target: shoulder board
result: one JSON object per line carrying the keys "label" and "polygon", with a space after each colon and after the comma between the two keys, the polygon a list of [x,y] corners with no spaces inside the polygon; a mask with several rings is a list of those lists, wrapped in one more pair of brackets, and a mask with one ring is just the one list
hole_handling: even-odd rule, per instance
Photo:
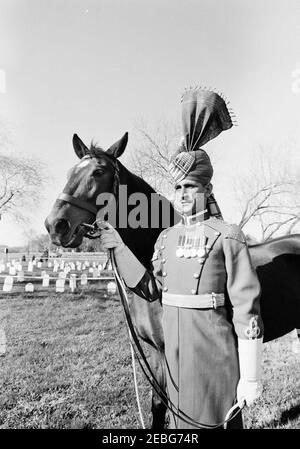
{"label": "shoulder board", "polygon": [[230,227],[229,231],[225,236],[225,238],[230,238],[238,241],[242,243],[246,243],[245,235],[244,234],[242,230],[238,225],[232,224]]}

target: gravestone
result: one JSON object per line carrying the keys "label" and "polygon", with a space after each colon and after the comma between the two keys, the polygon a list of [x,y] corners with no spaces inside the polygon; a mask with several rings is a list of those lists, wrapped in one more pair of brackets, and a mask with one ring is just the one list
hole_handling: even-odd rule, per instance
{"label": "gravestone", "polygon": [[6,352],[6,334],[4,329],[2,328],[0,328],[0,356],[4,356]]}
{"label": "gravestone", "polygon": [[69,281],[69,285],[71,290],[71,293],[72,291],[73,293],[76,288],[76,274],[71,274],[70,277]]}
{"label": "gravestone", "polygon": [[25,292],[34,292],[34,285],[31,283],[27,283],[25,286]]}
{"label": "gravestone", "polygon": [[11,276],[6,276],[4,280],[3,289],[4,292],[10,292],[12,290],[13,284],[13,277]]}
{"label": "gravestone", "polygon": [[111,283],[110,281],[107,285],[107,292],[110,294],[112,294],[116,293],[117,289],[117,287],[116,283],[111,281]]}
{"label": "gravestone", "polygon": [[17,282],[24,282],[24,271],[19,271],[17,277]]}
{"label": "gravestone", "polygon": [[86,274],[82,274],[81,277],[81,285],[87,285],[87,276]]}
{"label": "gravestone", "polygon": [[56,281],[56,292],[62,293],[64,292],[65,280],[66,279],[61,278]]}
{"label": "gravestone", "polygon": [[43,277],[42,286],[45,287],[49,287],[49,280],[50,278],[49,274],[45,274]]}
{"label": "gravestone", "polygon": [[16,270],[15,266],[11,266],[9,269],[9,275],[15,276],[16,274]]}

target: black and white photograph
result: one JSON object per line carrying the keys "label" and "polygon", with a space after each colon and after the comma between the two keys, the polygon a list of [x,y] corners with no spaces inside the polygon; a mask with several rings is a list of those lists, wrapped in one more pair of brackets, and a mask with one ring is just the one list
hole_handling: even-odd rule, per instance
{"label": "black and white photograph", "polygon": [[118,444],[127,447],[168,444],[199,446],[204,430],[243,431],[274,430],[300,430],[300,0],[0,0],[0,430],[29,430],[33,438],[40,430],[81,431],[94,436],[93,442],[103,447]]}

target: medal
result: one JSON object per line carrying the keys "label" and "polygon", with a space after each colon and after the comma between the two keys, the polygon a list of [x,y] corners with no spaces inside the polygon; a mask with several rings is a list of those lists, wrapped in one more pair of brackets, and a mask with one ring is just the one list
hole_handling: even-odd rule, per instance
{"label": "medal", "polygon": [[201,258],[205,258],[206,255],[206,251],[204,247],[200,247],[197,251],[197,256]]}
{"label": "medal", "polygon": [[186,258],[190,258],[191,256],[191,249],[187,248],[185,248],[184,251],[184,257]]}
{"label": "medal", "polygon": [[197,249],[194,247],[193,247],[190,252],[190,257],[192,257],[192,258],[197,256]]}
{"label": "medal", "polygon": [[184,240],[184,236],[180,235],[179,237],[178,244],[175,254],[176,254],[176,256],[180,258],[183,257],[184,253],[183,244]]}
{"label": "medal", "polygon": [[184,252],[183,248],[177,248],[176,252],[176,256],[180,258],[183,257],[184,253]]}

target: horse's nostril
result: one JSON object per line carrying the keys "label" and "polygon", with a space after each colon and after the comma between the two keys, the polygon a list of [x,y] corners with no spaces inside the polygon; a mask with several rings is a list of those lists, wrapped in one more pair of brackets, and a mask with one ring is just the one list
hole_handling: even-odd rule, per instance
{"label": "horse's nostril", "polygon": [[70,231],[70,225],[68,221],[64,219],[61,219],[57,220],[54,226],[55,233],[60,234],[65,234]]}

